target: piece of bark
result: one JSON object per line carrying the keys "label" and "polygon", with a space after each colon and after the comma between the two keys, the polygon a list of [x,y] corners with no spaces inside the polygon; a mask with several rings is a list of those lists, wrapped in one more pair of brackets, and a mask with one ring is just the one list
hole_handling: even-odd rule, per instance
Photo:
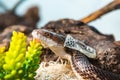
{"label": "piece of bark", "polygon": [[8,11],[2,14],[0,14],[0,31],[3,31],[6,27],[14,25],[23,25],[27,27],[33,27],[31,28],[35,29],[37,25],[36,25],[39,20],[39,11],[38,7],[33,7],[29,9],[28,10],[25,14],[26,15],[20,16],[19,16],[13,11]]}
{"label": "piece of bark", "polygon": [[20,24],[31,27],[36,28],[37,25],[36,25],[39,20],[40,22],[39,11],[38,7],[34,6],[34,7],[29,8],[27,12],[26,12],[18,23],[19,24]]}

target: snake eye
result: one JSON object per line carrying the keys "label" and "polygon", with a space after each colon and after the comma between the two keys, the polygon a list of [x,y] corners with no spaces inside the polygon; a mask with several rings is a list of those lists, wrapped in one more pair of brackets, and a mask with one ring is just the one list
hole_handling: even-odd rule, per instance
{"label": "snake eye", "polygon": [[47,33],[43,34],[47,37],[49,37],[49,33]]}

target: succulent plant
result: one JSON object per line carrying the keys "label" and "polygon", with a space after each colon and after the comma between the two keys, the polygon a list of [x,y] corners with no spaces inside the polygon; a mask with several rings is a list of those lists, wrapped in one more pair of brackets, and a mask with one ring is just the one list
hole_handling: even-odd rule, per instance
{"label": "succulent plant", "polygon": [[2,67],[5,62],[4,60],[5,56],[5,47],[1,47],[0,50],[0,80],[3,79],[5,71],[3,69],[3,67]]}
{"label": "succulent plant", "polygon": [[13,31],[13,35],[11,39],[10,46],[8,51],[4,52],[4,48],[0,48],[0,80],[5,80],[3,79],[8,80],[34,80],[34,77],[36,73],[35,72],[39,66],[40,59],[39,55],[40,56],[42,48],[41,44],[39,43],[35,40],[30,41],[30,45],[27,47],[27,41],[26,43],[27,38],[24,34],[24,33]]}
{"label": "succulent plant", "polygon": [[26,39],[27,39],[25,35],[23,33],[19,32],[17,32],[13,31],[13,35],[11,40],[9,49],[6,53],[5,60],[5,64],[3,66],[4,69],[6,74],[5,74],[4,78],[7,79],[15,79],[19,77],[15,75],[19,75],[24,61],[25,59],[24,55],[25,57],[26,48]]}
{"label": "succulent plant", "polygon": [[24,71],[26,72],[24,73],[25,75],[24,74],[25,79],[31,80],[32,79],[33,80],[35,75],[37,74],[35,72],[39,66],[40,60],[40,56],[42,47],[40,43],[38,43],[34,40],[30,42],[30,46],[28,47],[28,51],[26,53],[25,60],[23,68],[26,69]]}

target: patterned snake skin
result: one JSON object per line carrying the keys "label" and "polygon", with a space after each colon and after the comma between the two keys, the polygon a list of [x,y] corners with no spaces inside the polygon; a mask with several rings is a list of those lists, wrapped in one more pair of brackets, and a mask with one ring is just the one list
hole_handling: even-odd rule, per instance
{"label": "patterned snake skin", "polygon": [[72,62],[71,60],[72,66],[72,68],[74,72],[79,79],[80,80],[120,80],[120,76],[112,73],[110,72],[105,71],[100,69],[101,68],[98,68],[93,65],[88,61],[87,57],[82,54],[81,54],[77,51],[73,53],[72,58]]}
{"label": "patterned snake skin", "polygon": [[[72,69],[74,73],[78,79],[79,80],[120,80],[120,75],[115,74],[104,70],[97,67],[91,64],[85,55],[84,55],[78,51],[70,49],[70,52],[69,49],[64,47],[63,44],[65,40],[65,37],[61,36],[63,35],[59,36],[59,34],[56,34],[56,33],[41,29],[37,29],[32,32],[33,37],[41,41],[41,43],[45,46],[53,46],[51,47],[47,47],[49,48],[57,55],[63,58],[63,57],[69,61],[70,61]],[[70,54],[71,53],[73,54]]]}

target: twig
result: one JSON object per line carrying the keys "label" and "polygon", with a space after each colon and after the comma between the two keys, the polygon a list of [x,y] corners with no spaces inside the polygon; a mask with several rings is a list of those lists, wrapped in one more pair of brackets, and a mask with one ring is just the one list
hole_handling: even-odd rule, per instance
{"label": "twig", "polygon": [[97,19],[103,15],[112,11],[120,8],[120,0],[115,0],[113,1],[104,7],[97,11],[96,11],[88,16],[80,20],[81,21],[85,23],[88,23],[93,21]]}
{"label": "twig", "polygon": [[15,5],[13,9],[11,11],[15,12],[16,8],[24,1],[26,0],[19,0]]}
{"label": "twig", "polygon": [[[13,9],[11,10],[10,11],[11,12],[15,12],[16,8],[25,0],[19,0],[15,5]],[[7,8],[0,0],[0,7],[2,7],[5,11],[9,11]]]}

